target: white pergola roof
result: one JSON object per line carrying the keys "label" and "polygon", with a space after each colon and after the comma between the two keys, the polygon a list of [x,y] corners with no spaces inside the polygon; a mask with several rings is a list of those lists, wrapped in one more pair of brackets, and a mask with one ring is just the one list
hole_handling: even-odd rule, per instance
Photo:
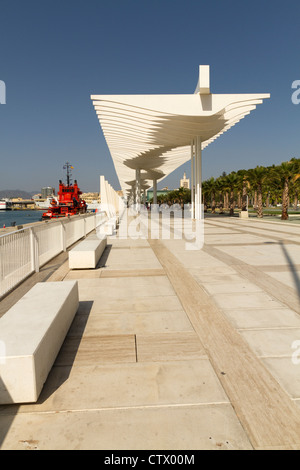
{"label": "white pergola roof", "polygon": [[135,169],[141,169],[142,188],[152,187],[152,179],[160,179],[165,177],[191,158],[191,140],[200,135],[203,149],[256,108],[265,98],[269,98],[270,94],[211,94],[209,84],[209,66],[199,66],[199,81],[194,94],[172,95],[92,95],[91,98],[111,154],[119,181],[124,194],[131,189],[135,181]]}

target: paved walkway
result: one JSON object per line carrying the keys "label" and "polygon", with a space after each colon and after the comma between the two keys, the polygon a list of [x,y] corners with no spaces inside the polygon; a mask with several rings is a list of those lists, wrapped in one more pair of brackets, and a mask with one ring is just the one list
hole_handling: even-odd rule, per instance
{"label": "paved walkway", "polygon": [[201,251],[187,251],[183,240],[154,241],[111,238],[97,270],[68,271],[66,262],[45,281],[78,279],[80,300],[80,307],[37,404],[0,407],[0,449],[82,449],[131,450],[136,449],[163,450],[300,448],[300,277],[299,226],[277,222],[216,217],[205,220],[205,245]]}

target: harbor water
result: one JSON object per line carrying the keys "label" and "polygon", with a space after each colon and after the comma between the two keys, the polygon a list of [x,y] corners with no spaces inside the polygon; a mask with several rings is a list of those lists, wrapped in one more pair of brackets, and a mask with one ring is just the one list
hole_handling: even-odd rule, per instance
{"label": "harbor water", "polygon": [[42,220],[42,215],[45,210],[2,210],[0,213],[0,228],[7,227],[5,228],[26,224],[34,223]]}

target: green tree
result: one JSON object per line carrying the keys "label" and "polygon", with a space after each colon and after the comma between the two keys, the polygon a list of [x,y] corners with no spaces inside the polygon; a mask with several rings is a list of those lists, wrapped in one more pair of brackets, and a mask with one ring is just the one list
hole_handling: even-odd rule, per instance
{"label": "green tree", "polygon": [[289,202],[289,192],[291,185],[297,181],[300,177],[300,170],[299,159],[294,158],[287,162],[283,162],[279,165],[272,168],[271,175],[273,180],[282,190],[282,209],[281,220],[288,220],[289,216],[288,214]]}
{"label": "green tree", "polygon": [[263,216],[263,198],[262,200],[263,192],[263,187],[268,177],[269,173],[266,167],[262,166],[258,166],[255,168],[247,171],[246,177],[249,182],[250,186],[257,192],[257,217],[262,218]]}
{"label": "green tree", "polygon": [[218,203],[219,209],[219,214],[223,214],[224,213],[223,206],[223,197],[224,185],[224,181],[222,177],[218,177],[215,181],[215,187],[216,191],[219,195],[219,205]]}
{"label": "green tree", "polygon": [[243,211],[247,211],[248,204],[247,203],[248,196],[249,182],[247,179],[247,170],[242,169],[244,170],[238,170],[237,175],[239,179],[237,187],[238,191],[242,194],[241,203],[241,210]]}
{"label": "green tree", "polygon": [[234,191],[238,186],[239,182],[239,178],[236,172],[232,172],[224,177],[224,189],[228,191],[230,194],[230,216],[233,216],[234,214],[235,199],[234,198]]}
{"label": "green tree", "polygon": [[204,197],[204,202],[208,198],[210,198],[211,205],[211,209],[212,213],[215,213],[216,205],[216,182],[215,180],[212,176],[211,178],[203,182],[202,188],[202,192]]}

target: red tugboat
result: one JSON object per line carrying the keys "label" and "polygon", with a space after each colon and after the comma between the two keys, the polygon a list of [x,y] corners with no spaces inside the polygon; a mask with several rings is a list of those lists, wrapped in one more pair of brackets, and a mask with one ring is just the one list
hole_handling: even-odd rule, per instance
{"label": "red tugboat", "polygon": [[67,170],[67,185],[63,184],[61,180],[59,181],[58,202],[53,198],[50,206],[47,211],[42,215],[42,219],[49,219],[65,217],[76,215],[87,212],[87,205],[85,201],[80,198],[82,193],[79,188],[75,179],[73,184],[71,184],[71,170],[73,168],[68,161],[63,168]]}

